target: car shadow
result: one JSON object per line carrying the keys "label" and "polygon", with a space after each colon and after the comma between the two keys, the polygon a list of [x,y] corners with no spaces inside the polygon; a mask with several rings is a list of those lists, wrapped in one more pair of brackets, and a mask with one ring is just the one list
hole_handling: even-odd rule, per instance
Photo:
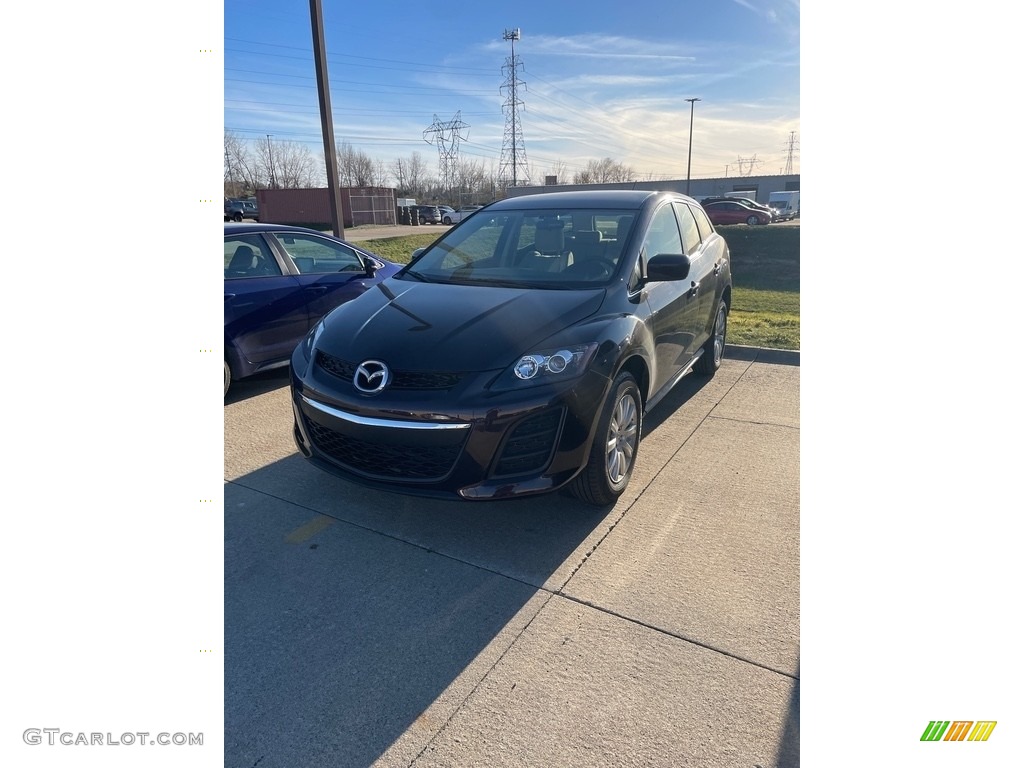
{"label": "car shadow", "polygon": [[[224,702],[225,766],[301,766],[410,764],[479,685],[544,606],[559,593],[630,506],[635,495],[600,509],[561,494],[483,504],[411,497],[364,488],[320,471],[294,453],[226,482],[224,492]],[[646,418],[642,456],[644,478],[656,476],[668,463],[680,437],[663,424],[690,400],[694,407],[681,426],[691,434],[742,373],[734,371],[711,378],[688,375]],[[797,765],[799,750],[799,695],[796,683],[777,765]],[[288,385],[284,369],[240,382],[235,401]]]}
{"label": "car shadow", "polygon": [[289,368],[287,366],[252,375],[242,379],[232,381],[228,391],[224,398],[225,405],[235,403],[276,390],[289,385]]}
{"label": "car shadow", "polygon": [[327,475],[294,454],[225,485],[225,766],[252,766],[265,757],[269,766],[371,765],[409,731],[414,742],[418,726],[436,730],[494,664],[485,651],[501,655],[586,556],[588,538],[596,538],[610,512],[556,495],[525,501],[504,501],[481,504],[415,498],[364,489]]}

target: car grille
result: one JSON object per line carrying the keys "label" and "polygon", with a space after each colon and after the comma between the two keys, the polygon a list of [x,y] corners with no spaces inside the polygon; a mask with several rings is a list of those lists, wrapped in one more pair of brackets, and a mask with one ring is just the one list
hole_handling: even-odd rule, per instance
{"label": "car grille", "polygon": [[393,480],[425,481],[442,479],[450,472],[461,451],[465,436],[460,434],[457,442],[447,445],[434,445],[427,449],[422,446],[406,445],[398,442],[378,443],[355,438],[338,432],[306,418],[304,420],[307,432],[318,449],[336,462],[361,474],[372,477]]}
{"label": "car grille", "polygon": [[[395,371],[388,389],[407,390],[438,390],[449,389],[458,384],[462,376],[456,373],[404,371]],[[351,384],[355,375],[357,365],[318,350],[316,361],[319,368],[331,375]]]}
{"label": "car grille", "polygon": [[536,471],[545,467],[550,460],[561,425],[564,410],[560,408],[543,412],[526,419],[512,430],[502,450],[494,472],[494,476],[512,476]]}

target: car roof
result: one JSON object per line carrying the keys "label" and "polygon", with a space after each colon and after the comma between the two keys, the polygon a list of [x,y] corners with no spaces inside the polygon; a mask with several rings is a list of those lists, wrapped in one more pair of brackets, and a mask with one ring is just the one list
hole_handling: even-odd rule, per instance
{"label": "car roof", "polygon": [[290,231],[323,235],[334,238],[333,234],[306,227],[301,227],[290,225],[278,224],[259,222],[224,222],[224,234],[235,234],[251,232],[280,231]]}
{"label": "car roof", "polygon": [[525,195],[505,199],[491,204],[488,208],[493,210],[512,209],[534,209],[539,207],[616,208],[639,209],[650,199],[656,197],[665,197],[690,199],[680,193],[668,191],[646,190],[576,190]]}

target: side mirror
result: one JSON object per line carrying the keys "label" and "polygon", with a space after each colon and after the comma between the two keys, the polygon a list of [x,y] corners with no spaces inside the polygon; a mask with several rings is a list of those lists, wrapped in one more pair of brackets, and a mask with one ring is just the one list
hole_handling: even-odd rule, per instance
{"label": "side mirror", "polygon": [[426,250],[425,246],[414,250],[411,255],[410,261],[418,257],[422,252]]}
{"label": "side mirror", "polygon": [[368,258],[364,260],[365,267],[365,271],[367,276],[372,278],[381,265],[377,262]]}
{"label": "side mirror", "polygon": [[646,281],[651,282],[684,280],[688,276],[691,264],[689,258],[682,254],[658,254],[648,260],[646,267]]}

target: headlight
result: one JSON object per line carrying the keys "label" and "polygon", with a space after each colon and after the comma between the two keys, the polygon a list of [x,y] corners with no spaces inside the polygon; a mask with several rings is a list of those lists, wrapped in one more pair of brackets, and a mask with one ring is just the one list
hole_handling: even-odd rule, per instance
{"label": "headlight", "polygon": [[571,378],[584,372],[589,361],[597,347],[597,344],[585,344],[540,351],[524,355],[515,362],[511,369],[515,379],[525,382],[545,383],[556,378]]}
{"label": "headlight", "polygon": [[322,332],[324,328],[324,323],[322,319],[307,335],[301,344],[303,356],[308,363],[312,357],[312,353],[319,336]]}

